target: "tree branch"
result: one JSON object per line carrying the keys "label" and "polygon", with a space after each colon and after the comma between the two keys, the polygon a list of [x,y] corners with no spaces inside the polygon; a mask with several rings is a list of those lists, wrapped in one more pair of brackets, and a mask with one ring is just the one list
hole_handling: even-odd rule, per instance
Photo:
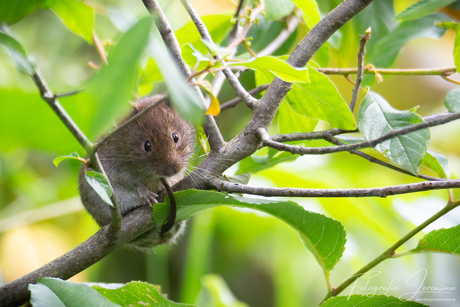
{"label": "tree branch", "polygon": [[[434,177],[420,174],[416,175],[398,167],[380,160],[376,158],[357,150],[350,150],[349,153],[352,154],[357,155],[367,160],[372,163],[378,164],[398,172],[418,178],[419,178],[431,181],[436,181],[443,180],[442,178]],[[337,145],[344,145],[346,144],[339,139],[331,135],[331,136],[328,135],[325,139],[330,142]]]}
{"label": "tree branch", "polygon": [[351,133],[358,132],[358,130],[345,130],[337,128],[333,128],[328,130],[312,132],[303,133],[283,134],[269,136],[271,140],[277,142],[283,142],[298,141],[318,139],[327,139],[328,137],[337,135],[345,133]]}
{"label": "tree branch", "polygon": [[65,254],[34,271],[5,285],[0,288],[1,306],[16,306],[24,304],[31,297],[27,287],[29,283],[36,283],[38,278],[43,276],[52,277],[58,277],[63,279],[67,279],[82,271],[100,260],[112,252],[119,247],[137,237],[152,227],[160,227],[155,225],[151,217],[151,208],[144,206],[134,211],[123,218],[121,227],[119,233],[118,241],[114,242],[108,239],[106,235],[108,231],[109,225],[103,227],[91,237]]}
{"label": "tree branch", "polygon": [[449,180],[431,181],[386,187],[376,188],[342,189],[314,189],[292,188],[277,188],[255,187],[246,185],[242,185],[228,182],[217,179],[212,179],[211,183],[215,189],[232,193],[241,193],[258,195],[270,197],[285,197],[328,198],[363,197],[379,197],[383,198],[390,196],[425,191],[441,189],[458,188],[460,187],[460,179],[456,180]]}
{"label": "tree branch", "polygon": [[[35,66],[35,71],[31,76],[33,80],[40,92],[42,99],[46,101],[47,103],[85,150],[89,156],[94,169],[107,177],[98,157],[92,143],[80,129],[68,114],[48,87],[39,69]],[[111,200],[114,206],[110,206],[111,216],[111,222],[107,234],[109,239],[113,241],[117,240],[118,233],[121,223],[121,215],[118,203],[115,194],[112,192]],[[109,182],[111,190],[113,190]]]}
{"label": "tree branch", "polygon": [[383,261],[393,256],[397,248],[398,248],[421,231],[426,227],[441,217],[460,205],[460,202],[456,202],[454,203],[448,203],[445,207],[421,224],[415,228],[389,248],[383,253],[361,269],[348,279],[339,286],[326,295],[323,301],[328,299],[330,297],[335,296],[342,292],[346,288],[357,279]]}
{"label": "tree branch", "polygon": [[441,125],[460,118],[460,112],[458,113],[452,113],[438,117],[433,119],[429,119],[423,123],[407,126],[398,130],[394,130],[378,138],[364,142],[348,145],[341,145],[333,147],[306,147],[283,144],[271,140],[270,137],[264,128],[258,128],[258,134],[262,141],[262,145],[282,151],[286,151],[295,154],[303,155],[308,154],[325,154],[360,149],[370,147],[374,147],[378,144],[397,136],[404,135],[419,130],[430,127]]}
{"label": "tree branch", "polygon": [[371,37],[371,28],[368,28],[363,36],[361,36],[360,43],[360,48],[358,54],[358,66],[357,77],[355,85],[353,89],[352,97],[350,105],[350,109],[352,113],[353,113],[358,94],[363,77],[364,56],[366,51],[365,46],[367,42]]}
{"label": "tree branch", "polygon": [[[237,97],[224,103],[220,106],[221,111],[234,107],[243,100],[241,97]],[[256,87],[248,92],[251,96],[259,93],[267,89],[269,85],[267,84]]]}
{"label": "tree branch", "polygon": [[[188,79],[192,72],[181,56],[181,49],[173,30],[156,0],[142,0],[144,5],[151,14],[157,18],[154,18],[163,40],[168,49],[184,75]],[[211,150],[218,151],[225,143],[221,133],[214,119],[211,115],[206,115],[204,125],[203,123],[203,128],[207,136],[211,149]],[[204,104],[205,100],[198,86],[193,86],[198,95]]]}
{"label": "tree branch", "polygon": [[[432,75],[447,76],[452,74],[456,72],[456,67],[443,68],[423,69],[388,69],[384,68],[364,67],[362,72],[365,74],[373,74],[377,73],[383,75]],[[317,71],[327,75],[342,75],[357,74],[358,70],[357,68],[318,68]]]}
{"label": "tree branch", "polygon": [[[218,55],[215,55],[214,58],[220,61],[225,68],[223,71],[222,71],[237,95],[251,108],[259,101],[253,97],[247,92],[233,73],[227,66],[226,62]],[[194,23],[203,40],[205,40],[214,47],[215,45],[211,36],[208,31],[206,27],[194,9],[191,5],[188,0],[181,0],[181,2],[187,11],[189,15]],[[212,53],[212,50],[209,51]]]}

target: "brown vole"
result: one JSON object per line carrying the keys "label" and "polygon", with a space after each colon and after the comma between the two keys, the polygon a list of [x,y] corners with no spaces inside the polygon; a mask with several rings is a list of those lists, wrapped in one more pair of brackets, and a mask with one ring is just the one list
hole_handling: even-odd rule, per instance
{"label": "brown vole", "polygon": [[[152,205],[156,200],[156,192],[162,187],[160,179],[168,177],[168,182],[171,186],[184,177],[184,172],[194,148],[195,136],[193,127],[183,119],[166,103],[161,103],[135,122],[121,129],[104,144],[100,146],[97,152],[115,193],[122,216],[124,216],[142,205]],[[83,165],[80,170],[79,179],[79,189],[82,202],[86,209],[101,227],[111,222],[110,208],[87,183],[84,177],[87,165]],[[160,226],[154,227],[128,244],[131,247],[145,251],[159,244],[172,242],[178,237],[185,226],[185,222],[180,222],[175,224],[171,230],[166,233],[161,233]],[[122,122],[124,122],[157,101],[159,96],[154,96],[141,99],[134,105],[134,109]]]}

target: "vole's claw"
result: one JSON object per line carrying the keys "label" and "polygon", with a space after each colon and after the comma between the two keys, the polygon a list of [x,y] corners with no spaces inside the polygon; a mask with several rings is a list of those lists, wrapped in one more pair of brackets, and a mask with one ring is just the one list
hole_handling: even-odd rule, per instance
{"label": "vole's claw", "polygon": [[157,194],[149,190],[149,189],[142,185],[143,186],[138,187],[138,190],[141,201],[143,204],[153,206],[154,203],[158,203],[157,199],[155,198],[159,196]]}

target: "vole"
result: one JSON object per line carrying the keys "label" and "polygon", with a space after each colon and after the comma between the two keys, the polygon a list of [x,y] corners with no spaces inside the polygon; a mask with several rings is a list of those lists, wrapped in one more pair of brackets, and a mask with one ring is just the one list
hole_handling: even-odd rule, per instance
{"label": "vole", "polygon": [[[184,172],[194,148],[195,140],[194,128],[177,114],[167,103],[161,103],[134,123],[122,128],[111,138],[96,150],[114,191],[122,216],[126,215],[135,209],[143,205],[153,205],[156,201],[157,193],[162,186],[160,179],[165,177],[171,186],[184,177]],[[86,181],[84,176],[88,166],[84,165],[80,168],[79,179],[79,189],[82,202],[84,206],[100,226],[108,225],[111,220],[110,206],[104,202]],[[184,229],[186,222],[178,222],[167,233],[162,233],[158,225],[127,244],[129,246],[138,250],[147,251],[158,244],[174,242]],[[136,102],[132,111],[121,123],[125,122],[136,114],[159,100],[160,96],[154,96],[141,99]]]}

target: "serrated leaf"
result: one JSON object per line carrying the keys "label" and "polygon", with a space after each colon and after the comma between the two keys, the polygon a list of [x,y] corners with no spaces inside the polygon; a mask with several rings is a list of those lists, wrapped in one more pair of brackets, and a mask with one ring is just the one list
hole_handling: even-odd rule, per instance
{"label": "serrated leaf", "polygon": [[112,191],[108,180],[107,177],[100,173],[92,171],[90,171],[85,174],[85,178],[88,183],[95,191],[101,198],[102,200],[111,206],[113,206],[113,204],[110,198],[112,195]]}
{"label": "serrated leaf", "polygon": [[80,36],[84,38],[88,43],[92,43],[93,29],[93,24],[94,12],[93,8],[85,4],[81,1],[73,0],[48,0],[45,5],[52,10],[71,31]]}
{"label": "serrated leaf", "polygon": [[439,177],[447,179],[450,178],[450,171],[449,164],[447,159],[444,155],[428,150],[424,156],[422,160],[422,164],[427,167],[434,171]]}
{"label": "serrated leaf", "polygon": [[120,116],[130,109],[129,101],[133,96],[132,94],[135,88],[137,71],[137,62],[143,53],[148,42],[148,38],[152,23],[151,16],[142,19],[123,35],[117,45],[109,52],[108,61],[108,65],[103,67],[95,77],[88,88],[88,92],[93,99],[96,106],[95,114],[91,131],[93,137],[97,136],[101,130],[109,124],[113,123],[114,119]]}
{"label": "serrated leaf", "polygon": [[352,307],[356,306],[363,307],[387,306],[396,307],[419,307],[428,306],[418,303],[418,302],[403,300],[397,297],[378,295],[369,296],[367,295],[350,295],[348,296],[339,296],[330,298],[320,305],[322,307]]}
{"label": "serrated leaf", "polygon": [[[38,279],[38,283],[43,285],[49,288],[62,303],[65,307],[79,307],[83,306],[92,307],[113,307],[120,306],[110,301],[94,289],[84,284],[74,283],[56,278],[42,277]],[[40,307],[63,306],[61,305],[52,305],[48,304],[46,305],[34,305],[34,307]],[[43,290],[43,287],[39,288]]]}
{"label": "serrated leaf", "polygon": [[[384,135],[394,130],[398,130],[407,126],[423,122],[422,118],[410,111],[400,111],[392,108],[384,98],[374,92],[368,91],[358,110],[358,125],[361,133],[368,141]],[[375,149],[382,153],[397,165],[413,174],[417,175],[423,157],[426,153],[430,137],[429,129],[425,128],[408,134],[397,136],[382,143],[376,145]]]}
{"label": "serrated leaf", "polygon": [[[226,205],[252,209],[267,213],[275,217],[280,219],[295,229],[299,234],[306,248],[314,257],[324,272],[329,272],[339,260],[343,253],[346,241],[345,232],[341,224],[337,221],[317,213],[307,211],[296,203],[291,201],[276,201],[264,198],[250,198],[211,191],[188,190],[174,193],[176,201],[178,207],[176,221],[184,220],[197,213],[207,209],[222,205]],[[153,218],[156,224],[160,225],[167,219],[169,212],[169,204],[156,204],[154,207]]]}
{"label": "serrated leaf", "polygon": [[56,294],[52,290],[46,286],[42,284],[38,283],[39,284],[29,284],[27,289],[31,292],[30,304],[34,307],[66,307]]}
{"label": "serrated leaf", "polygon": [[159,34],[155,32],[151,39],[151,46],[154,48],[149,48],[149,55],[154,59],[156,64],[160,70],[167,87],[171,102],[175,108],[181,115],[184,119],[196,125],[201,125],[204,117],[205,107],[203,103],[196,93],[187,82],[177,66],[176,62],[171,59],[162,42],[158,36]]}
{"label": "serrated leaf", "polygon": [[114,289],[110,288],[110,289],[97,285],[91,287],[94,289],[113,303],[118,304],[115,306],[144,306],[167,307],[192,307],[196,305],[176,303],[164,297],[159,291],[159,287],[145,282],[137,281],[132,281],[121,287]]}
{"label": "serrated leaf", "polygon": [[453,254],[460,255],[460,225],[454,227],[446,229],[441,229],[432,231],[425,235],[420,241],[418,245],[413,251],[420,252],[437,252]]}
{"label": "serrated leaf", "polygon": [[10,33],[9,33],[0,26],[0,47],[3,47],[9,55],[13,62],[16,68],[22,73],[31,75],[34,71],[35,64],[29,59],[25,51],[21,45],[15,37]]}
{"label": "serrated leaf", "polygon": [[297,7],[302,11],[302,15],[305,22],[308,28],[311,29],[319,22],[320,18],[320,16],[318,8],[315,0],[292,0]]}
{"label": "serrated leaf", "polygon": [[396,20],[406,21],[407,20],[412,20],[420,18],[430,14],[456,1],[457,0],[421,0],[411,5],[399,14],[396,16]]}
{"label": "serrated leaf", "polygon": [[266,70],[272,73],[279,78],[287,82],[294,83],[310,83],[309,75],[309,70],[306,68],[295,68],[279,58],[274,57],[270,56],[263,56],[248,62],[240,62],[229,64],[229,66],[243,66],[255,70]]}
{"label": "serrated leaf", "polygon": [[65,156],[60,156],[56,158],[53,160],[53,164],[57,167],[62,161],[67,160],[77,160],[81,162],[85,162],[85,160],[79,156],[77,152],[74,152],[69,155]]}
{"label": "serrated leaf", "polygon": [[449,91],[444,100],[444,104],[446,108],[448,111],[453,113],[460,112],[460,89],[454,89],[450,91]]}

